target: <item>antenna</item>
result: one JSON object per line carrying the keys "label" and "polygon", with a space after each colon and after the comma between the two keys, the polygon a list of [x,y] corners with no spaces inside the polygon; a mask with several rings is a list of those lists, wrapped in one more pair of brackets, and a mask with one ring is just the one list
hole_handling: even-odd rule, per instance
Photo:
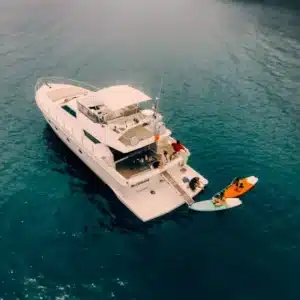
{"label": "antenna", "polygon": [[163,83],[163,75],[161,75],[161,80],[160,87],[158,95],[155,99],[156,100],[155,109],[156,107],[156,112],[158,112],[158,106],[159,102],[162,89]]}
{"label": "antenna", "polygon": [[154,122],[154,129],[155,139],[157,142],[158,132],[159,132],[158,125],[159,122],[157,118],[156,113],[158,113],[158,106],[159,102],[162,89],[163,83],[163,75],[161,75],[161,80],[160,87],[158,95],[155,99],[155,103],[154,106],[155,112],[153,117],[157,120],[155,121]]}

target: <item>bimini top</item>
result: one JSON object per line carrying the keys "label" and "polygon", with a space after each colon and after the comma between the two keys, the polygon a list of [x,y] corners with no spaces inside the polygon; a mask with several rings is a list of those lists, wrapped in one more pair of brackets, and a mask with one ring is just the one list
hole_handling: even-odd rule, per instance
{"label": "bimini top", "polygon": [[151,100],[151,98],[142,92],[128,85],[118,85],[101,89],[96,92],[91,93],[79,101],[84,105],[90,107],[92,106],[103,105],[107,108],[112,111],[116,111],[132,105]]}

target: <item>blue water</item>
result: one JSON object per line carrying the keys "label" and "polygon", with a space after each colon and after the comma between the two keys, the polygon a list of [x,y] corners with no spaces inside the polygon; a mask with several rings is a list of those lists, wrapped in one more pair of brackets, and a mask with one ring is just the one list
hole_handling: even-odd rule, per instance
{"label": "blue water", "polygon": [[[12,0],[0,2],[0,150],[0,299],[119,299],[123,300],[212,299],[240,300],[279,299],[300,299],[298,284],[300,264],[300,201],[299,190],[300,174],[300,13],[289,6],[237,1],[221,2],[216,0],[116,1],[64,1]],[[160,219],[143,224],[119,203],[111,191],[62,144],[43,119],[34,102],[34,85],[38,77],[49,75],[62,76],[85,81],[101,87],[118,83],[129,83],[156,97],[163,73],[164,83],[160,105],[168,127],[192,152],[191,165],[209,179],[209,187],[199,199],[206,199],[229,183],[234,176],[256,175],[260,179],[256,188],[244,197],[242,206],[222,214],[196,213],[184,207]]]}

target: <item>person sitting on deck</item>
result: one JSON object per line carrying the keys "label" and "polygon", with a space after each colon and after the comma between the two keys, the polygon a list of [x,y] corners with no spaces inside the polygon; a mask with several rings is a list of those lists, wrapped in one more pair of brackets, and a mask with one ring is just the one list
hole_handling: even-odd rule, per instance
{"label": "person sitting on deck", "polygon": [[189,183],[189,187],[193,190],[191,191],[195,191],[197,187],[199,188],[203,187],[201,185],[200,179],[199,177],[195,177],[191,179]]}
{"label": "person sitting on deck", "polygon": [[157,161],[159,160],[155,161],[154,161],[150,167],[153,169],[161,168],[162,166],[162,165],[161,161]]}
{"label": "person sitting on deck", "polygon": [[180,151],[184,151],[187,152],[187,151],[184,147],[180,142],[179,140],[175,140],[177,141],[171,144],[173,148],[174,152],[173,153],[170,157],[172,159],[174,155],[178,155],[176,154],[180,152]]}
{"label": "person sitting on deck", "polygon": [[226,200],[224,196],[224,191],[223,191],[219,193],[218,197],[216,196],[212,198],[212,201],[215,206],[221,206],[226,205]]}

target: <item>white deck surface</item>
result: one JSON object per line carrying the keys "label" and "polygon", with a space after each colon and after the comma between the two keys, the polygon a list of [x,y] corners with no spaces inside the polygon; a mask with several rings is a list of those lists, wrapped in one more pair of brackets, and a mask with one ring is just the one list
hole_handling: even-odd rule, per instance
{"label": "white deck surface", "polygon": [[[148,221],[168,213],[173,210],[185,203],[184,199],[177,192],[168,182],[164,181],[143,189],[143,187],[139,188],[142,191],[134,193],[125,199],[120,199],[124,205],[125,205],[138,217],[143,221]],[[155,195],[150,193],[151,190],[155,191]]]}
{"label": "white deck surface", "polygon": [[179,168],[177,166],[172,168],[168,170],[169,173],[182,189],[191,197],[193,197],[203,190],[198,188],[194,191],[191,190],[188,183],[183,182],[183,177],[187,177],[190,181],[193,177],[199,176],[201,183],[203,183],[203,186],[207,185],[208,183],[207,179],[206,179],[200,174],[188,165],[186,165],[183,167],[186,171],[185,172],[181,172]]}
{"label": "white deck surface", "polygon": [[87,94],[89,91],[83,88],[69,85],[51,84],[52,83],[48,84],[53,88],[48,89],[48,93],[47,94],[50,99],[55,102],[62,100],[65,100],[66,98],[70,99],[73,97],[77,96],[81,96]]}

